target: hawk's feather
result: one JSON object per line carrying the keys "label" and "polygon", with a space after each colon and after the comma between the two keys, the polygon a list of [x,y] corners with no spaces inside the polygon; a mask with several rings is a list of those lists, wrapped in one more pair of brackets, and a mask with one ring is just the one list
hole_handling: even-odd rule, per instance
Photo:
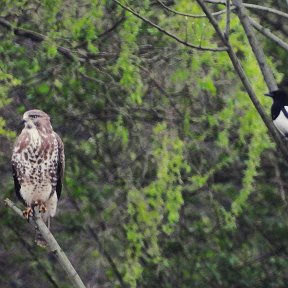
{"label": "hawk's feather", "polygon": [[64,149],[64,145],[61,139],[57,133],[55,133],[58,144],[58,159],[59,159],[58,163],[57,172],[58,178],[56,187],[56,191],[58,199],[60,198],[62,189],[62,182],[65,166],[65,160]]}

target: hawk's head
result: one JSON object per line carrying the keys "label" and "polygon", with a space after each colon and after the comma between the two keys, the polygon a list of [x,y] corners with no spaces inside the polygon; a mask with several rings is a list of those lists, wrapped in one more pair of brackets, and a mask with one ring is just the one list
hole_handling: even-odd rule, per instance
{"label": "hawk's head", "polygon": [[52,127],[50,121],[50,117],[44,112],[40,110],[34,109],[35,110],[30,110],[25,112],[23,115],[23,123],[25,124],[25,128],[30,129],[35,128],[45,133],[51,133],[52,131]]}

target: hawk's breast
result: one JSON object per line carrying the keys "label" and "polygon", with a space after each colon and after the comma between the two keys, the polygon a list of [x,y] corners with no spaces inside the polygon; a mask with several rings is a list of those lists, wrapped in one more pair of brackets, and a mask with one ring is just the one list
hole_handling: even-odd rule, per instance
{"label": "hawk's breast", "polygon": [[17,170],[17,177],[21,187],[20,193],[26,204],[30,205],[32,201],[42,200],[44,202],[49,199],[49,198],[55,190],[57,179],[58,147],[58,143],[56,138],[54,132],[49,134],[41,135],[36,128],[26,129],[26,131],[20,135],[17,143],[14,149],[12,160],[16,164]]}

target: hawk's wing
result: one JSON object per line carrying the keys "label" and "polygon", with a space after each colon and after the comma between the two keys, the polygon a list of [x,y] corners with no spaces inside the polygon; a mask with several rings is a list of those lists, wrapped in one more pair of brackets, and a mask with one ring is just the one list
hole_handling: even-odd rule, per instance
{"label": "hawk's wing", "polygon": [[57,181],[56,188],[57,198],[59,199],[61,195],[62,185],[63,178],[65,166],[65,158],[64,149],[64,145],[61,139],[57,133],[55,133],[58,144],[58,157],[57,176]]}
{"label": "hawk's wing", "polygon": [[[18,154],[23,145],[24,147],[26,136],[27,138],[26,134],[21,133],[17,139],[14,147],[11,163],[12,167],[12,171],[14,182],[14,187],[17,198],[25,204],[25,202],[20,192],[21,188],[21,187],[20,183],[18,179],[19,175],[19,166],[17,162],[17,152]],[[17,149],[14,148],[18,147],[17,148]],[[17,150],[18,152],[15,151]]]}
{"label": "hawk's wing", "polygon": [[14,182],[14,186],[16,195],[20,201],[22,201],[25,205],[25,202],[21,195],[20,191],[21,187],[21,186],[18,180],[17,173],[17,165],[13,160],[12,163],[12,170]]}

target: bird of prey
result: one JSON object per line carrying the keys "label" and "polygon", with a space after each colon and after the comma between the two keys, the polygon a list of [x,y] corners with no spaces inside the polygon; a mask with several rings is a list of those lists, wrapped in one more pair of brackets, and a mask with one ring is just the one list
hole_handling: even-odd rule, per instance
{"label": "bird of prey", "polygon": [[274,124],[281,134],[287,138],[288,138],[288,95],[285,91],[281,90],[274,90],[264,95],[269,96],[273,99],[273,103],[271,107],[271,116]]}
{"label": "bird of prey", "polygon": [[[54,132],[50,122],[50,117],[44,112],[36,109],[25,112],[23,116],[23,121],[24,127],[21,133],[17,139],[13,150],[12,161],[12,168],[15,190],[17,196],[24,204],[26,208],[23,212],[23,216],[28,220],[33,214],[34,209],[37,205],[44,221],[50,229],[50,217],[55,216],[58,200],[61,193],[64,168],[64,146],[62,141],[58,135]],[[36,228],[35,243],[41,246],[46,246],[46,243],[39,231]]]}

